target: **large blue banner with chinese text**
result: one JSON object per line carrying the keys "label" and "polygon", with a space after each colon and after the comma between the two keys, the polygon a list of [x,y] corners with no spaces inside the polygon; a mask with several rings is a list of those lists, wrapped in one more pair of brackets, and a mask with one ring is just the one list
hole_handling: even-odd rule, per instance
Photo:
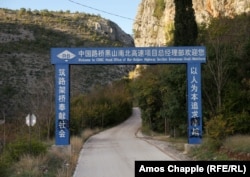
{"label": "large blue banner with chinese text", "polygon": [[206,52],[205,47],[195,46],[193,47],[133,47],[128,47],[120,48],[122,47],[106,48],[52,48],[51,50],[52,60],[52,64],[80,64],[91,65],[101,64],[110,65],[114,64],[119,65],[119,64],[123,65],[134,64],[150,64],[183,63],[193,63],[191,62],[205,63],[206,59]]}
{"label": "large blue banner with chinese text", "polygon": [[56,83],[55,90],[56,98],[55,102],[56,110],[55,120],[56,130],[56,145],[70,145],[70,130],[69,123],[70,119],[69,114],[70,101],[69,92],[70,83],[69,76],[69,65],[73,64],[78,65],[131,65],[144,64],[148,65],[153,64],[187,64],[187,82],[188,97],[187,101],[188,107],[188,140],[189,144],[200,144],[202,137],[202,115],[201,92],[201,64],[206,62],[206,48],[203,46],[189,46],[185,47],[124,47],[102,48],[51,48],[51,63],[55,65],[55,71]]}

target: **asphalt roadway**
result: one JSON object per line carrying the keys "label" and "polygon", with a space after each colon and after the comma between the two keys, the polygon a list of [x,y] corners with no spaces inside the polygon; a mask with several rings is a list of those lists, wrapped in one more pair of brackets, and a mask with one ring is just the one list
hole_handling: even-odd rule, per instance
{"label": "asphalt roadway", "polygon": [[93,136],[86,141],[81,151],[75,171],[73,177],[134,177],[134,166],[136,160],[180,160],[171,153],[166,152],[162,150],[153,144],[145,140],[139,130],[141,126],[141,117],[139,108],[133,108],[133,113],[131,117],[127,120],[121,124],[117,126],[99,133]]}

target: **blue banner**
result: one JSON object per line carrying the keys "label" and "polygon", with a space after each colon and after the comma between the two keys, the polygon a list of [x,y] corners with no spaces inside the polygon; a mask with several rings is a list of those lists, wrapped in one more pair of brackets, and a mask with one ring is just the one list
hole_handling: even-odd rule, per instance
{"label": "blue banner", "polygon": [[117,64],[115,65],[124,64],[126,65],[131,64],[148,64],[185,63],[190,63],[194,62],[205,63],[206,61],[206,52],[205,47],[196,46],[192,47],[136,47],[131,47],[123,48],[119,47],[113,48],[52,48],[51,51],[52,58],[51,59],[52,64],[81,64],[90,65],[103,64],[110,65]]}
{"label": "blue banner", "polygon": [[61,64],[57,64],[55,68],[56,83],[55,84],[55,95],[56,95],[55,99],[56,114],[55,121],[56,141],[56,145],[69,145],[70,143],[70,139],[69,118],[69,102],[70,104],[69,95],[69,65]]}
{"label": "blue banner", "polygon": [[51,63],[55,65],[55,71],[56,83],[55,90],[56,98],[55,102],[56,108],[56,145],[70,145],[70,140],[69,109],[70,105],[69,90],[69,64],[95,65],[127,65],[131,64],[135,65],[140,64],[187,64],[187,80],[188,98],[187,102],[188,106],[188,140],[189,144],[197,144],[201,143],[202,135],[202,115],[201,92],[201,64],[206,62],[206,48],[202,46],[190,46],[186,47],[128,47],[123,48],[119,47],[113,48],[51,48]]}
{"label": "blue banner", "polygon": [[202,135],[202,108],[201,99],[202,101],[201,92],[201,64],[199,63],[188,63],[187,68],[187,73],[188,101],[188,140],[189,144],[199,144],[201,143]]}

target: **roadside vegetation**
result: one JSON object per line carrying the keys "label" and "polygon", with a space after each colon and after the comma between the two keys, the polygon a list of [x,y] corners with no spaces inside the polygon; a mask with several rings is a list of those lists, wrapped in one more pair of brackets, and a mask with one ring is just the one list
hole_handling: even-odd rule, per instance
{"label": "roadside vegetation", "polygon": [[[232,18],[224,18],[214,19],[208,24],[199,26],[199,33],[197,39],[197,43],[206,46],[207,52],[207,62],[202,65],[202,76],[203,130],[203,142],[191,155],[196,159],[208,160],[231,159],[249,159],[249,152],[250,146],[248,142],[250,135],[250,80],[249,76],[250,60],[249,61],[250,53],[250,22],[250,14],[243,14]],[[166,134],[174,138],[183,137],[186,142],[182,142],[187,144],[187,123],[186,94],[186,77],[185,68],[180,65],[154,65],[141,68],[140,76],[134,80],[131,87],[136,98],[138,105],[142,110],[143,126],[157,133]]]}
{"label": "roadside vegetation", "polygon": [[[27,130],[23,134],[7,141],[1,148],[0,165],[0,176],[7,177],[24,177],[28,176],[37,177],[68,177],[73,175],[78,159],[79,154],[84,142],[92,135],[107,128],[117,125],[127,119],[132,114],[132,99],[126,79],[114,82],[113,83],[102,88],[96,88],[92,93],[80,95],[72,99],[71,104],[72,108],[70,112],[71,116],[70,128],[71,134],[70,142],[71,142],[70,152],[66,153],[54,146],[54,141],[53,137],[47,138],[46,132],[43,136],[40,132],[47,130],[41,130],[35,125],[32,129],[30,134],[28,131],[28,127],[22,127]],[[54,131],[54,126],[50,128]],[[19,132],[20,130],[16,129],[15,131]],[[7,128],[13,127],[9,125],[11,127],[4,127]]]}
{"label": "roadside vegetation", "polygon": [[197,145],[193,147],[190,151],[186,152],[185,145],[186,144],[188,143],[187,138],[188,137],[180,136],[175,137],[156,132],[149,130],[147,126],[146,128],[145,125],[142,129],[143,133],[151,138],[155,140],[164,141],[170,143],[172,148],[176,149],[177,150],[181,153],[185,153],[187,157],[192,160],[211,161],[229,160],[244,161],[249,161],[250,159],[250,135],[241,135],[243,134],[229,136],[218,143],[218,141],[216,140],[211,139],[209,136],[205,135],[202,139],[202,143]]}
{"label": "roadside vegetation", "polygon": [[[125,119],[131,114],[132,106],[131,96],[128,96],[128,91],[125,87],[126,79],[121,79],[124,75],[126,69],[120,66],[96,66],[80,67],[72,66],[71,68],[74,79],[71,83],[71,123],[70,127],[71,135],[71,157],[54,147],[54,134],[55,130],[54,119],[54,69],[50,62],[50,48],[55,47],[100,47],[111,46],[115,47],[125,45],[117,39],[112,39],[106,34],[100,34],[95,29],[95,24],[101,23],[103,19],[99,16],[82,13],[58,12],[54,12],[46,10],[36,11],[31,11],[30,9],[10,10],[0,8],[0,41],[0,58],[1,62],[0,71],[0,154],[0,177],[23,177],[27,176],[38,177],[42,176],[61,177],[71,176],[73,172],[78,159],[79,152],[83,143],[90,135],[117,124]],[[25,123],[25,117],[29,113],[34,113],[37,117],[35,126],[29,128]],[[87,78],[85,82],[80,81],[83,77]]]}
{"label": "roadside vegetation", "polygon": [[201,146],[193,150],[190,154],[194,160],[203,160],[207,161],[212,160],[230,160],[249,161],[250,159],[250,144],[249,139],[250,141],[250,136],[248,135],[233,135],[223,139],[220,143],[219,148],[217,142],[212,140],[208,138],[205,138],[203,144],[202,142]]}
{"label": "roadside vegetation", "polygon": [[[74,171],[78,160],[79,154],[84,142],[92,135],[100,131],[99,129],[85,129],[80,135],[76,136],[72,136],[70,140],[71,142],[71,154],[64,153],[53,146],[54,142],[52,138],[51,141],[43,141],[44,144],[42,146],[41,142],[36,144],[32,144],[31,146],[27,145],[25,140],[19,143],[14,142],[15,146],[20,146],[12,150],[18,151],[18,153],[12,153],[8,144],[6,151],[1,153],[0,166],[0,175],[3,177],[64,177],[68,177],[73,176]],[[39,143],[41,148],[44,150],[36,151],[36,155],[34,149]],[[13,154],[15,154],[15,158],[13,158]],[[20,148],[21,145],[24,148]],[[44,151],[46,148],[46,152]]]}

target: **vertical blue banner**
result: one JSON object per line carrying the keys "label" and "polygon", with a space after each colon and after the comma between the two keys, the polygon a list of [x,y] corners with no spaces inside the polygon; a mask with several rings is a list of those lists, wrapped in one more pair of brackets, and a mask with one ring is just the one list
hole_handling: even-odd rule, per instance
{"label": "vertical blue banner", "polygon": [[201,143],[202,135],[202,106],[201,99],[202,101],[201,92],[201,64],[199,63],[188,63],[187,66],[187,75],[188,103],[188,143],[191,144],[199,144]]}
{"label": "vertical blue banner", "polygon": [[69,65],[65,64],[58,64],[56,65],[55,66],[55,96],[56,100],[55,101],[55,106],[56,112],[55,119],[55,131],[56,145],[68,145],[70,144],[70,140],[69,119],[69,102],[70,104],[69,95]]}

